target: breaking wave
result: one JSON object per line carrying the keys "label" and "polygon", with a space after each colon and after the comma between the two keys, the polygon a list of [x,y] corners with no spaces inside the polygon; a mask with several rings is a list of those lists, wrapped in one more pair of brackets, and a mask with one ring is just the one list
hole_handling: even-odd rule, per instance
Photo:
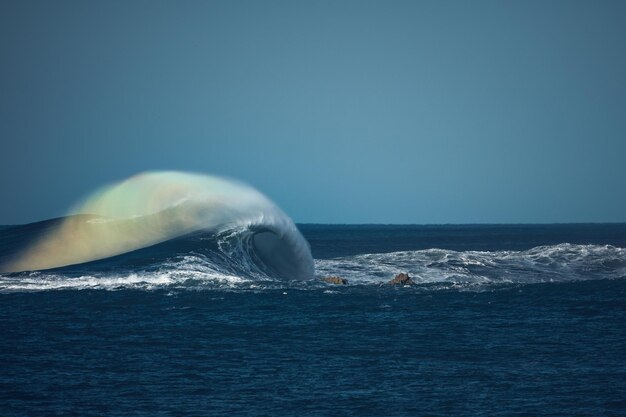
{"label": "breaking wave", "polygon": [[349,287],[384,284],[400,272],[409,273],[419,289],[438,287],[467,289],[490,288],[494,285],[525,284],[626,278],[626,249],[609,245],[563,243],[536,247],[520,251],[456,251],[445,249],[431,249],[381,253],[369,253],[314,261],[308,244],[291,219],[266,197],[249,186],[233,181],[210,176],[177,172],[148,172],[100,190],[76,206],[66,217],[21,226],[0,226],[0,292],[42,291],[68,289],[168,289],[245,289],[324,288],[330,286],[316,278],[339,275],[349,281]]}
{"label": "breaking wave", "polygon": [[314,276],[314,265],[308,244],[289,217],[261,193],[241,183],[212,176],[174,172],[152,172],[142,174],[100,190],[77,206],[68,217],[28,225],[7,227],[0,230],[0,270],[4,273],[1,286],[21,283],[28,288],[102,286],[136,282],[175,283],[182,274],[188,277],[200,273],[204,276],[225,277],[307,279]]}

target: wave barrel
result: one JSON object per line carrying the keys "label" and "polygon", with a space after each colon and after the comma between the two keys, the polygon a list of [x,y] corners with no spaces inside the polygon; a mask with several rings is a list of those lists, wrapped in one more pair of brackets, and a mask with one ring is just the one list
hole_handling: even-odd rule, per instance
{"label": "wave barrel", "polygon": [[246,254],[253,261],[263,262],[262,267],[288,279],[308,279],[314,276],[314,265],[309,246],[290,218],[264,195],[251,187],[236,181],[213,176],[172,171],[142,173],[119,183],[102,188],[77,205],[62,221],[11,259],[0,265],[0,272],[16,272],[48,269],[89,262],[123,254],[197,232],[207,232],[236,235],[250,249]]}

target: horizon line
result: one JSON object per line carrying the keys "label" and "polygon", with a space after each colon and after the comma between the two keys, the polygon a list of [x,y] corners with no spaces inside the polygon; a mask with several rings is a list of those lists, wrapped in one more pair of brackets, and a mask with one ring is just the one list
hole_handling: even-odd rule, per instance
{"label": "horizon line", "polygon": [[306,222],[294,222],[296,225],[313,225],[336,226],[357,226],[361,225],[384,226],[509,226],[532,225],[626,225],[626,221],[610,222],[541,222],[535,223],[513,222],[498,222],[494,223],[484,222],[458,223],[328,223]]}

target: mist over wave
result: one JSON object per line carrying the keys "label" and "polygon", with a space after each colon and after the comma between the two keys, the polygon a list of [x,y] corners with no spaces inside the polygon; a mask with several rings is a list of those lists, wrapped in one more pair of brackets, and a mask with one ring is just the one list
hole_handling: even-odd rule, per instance
{"label": "mist over wave", "polygon": [[[124,255],[156,245],[157,252],[165,247],[175,250],[166,256],[175,255],[179,249],[163,244],[174,240],[195,246],[197,259],[221,257],[226,267],[215,268],[235,271],[246,276],[258,274],[295,279],[306,279],[314,276],[313,261],[308,244],[289,217],[265,196],[247,185],[218,177],[178,172],[147,172],[101,189],[76,206],[68,216],[58,221],[3,229],[3,249],[23,246],[17,253],[3,257],[0,272],[11,272],[44,270],[82,264]],[[76,275],[76,269],[69,268],[70,275]],[[38,277],[55,275],[34,274]]]}

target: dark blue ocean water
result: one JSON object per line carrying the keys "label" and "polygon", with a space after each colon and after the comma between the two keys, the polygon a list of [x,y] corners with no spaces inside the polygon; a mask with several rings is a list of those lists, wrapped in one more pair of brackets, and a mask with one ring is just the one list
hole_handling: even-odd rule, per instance
{"label": "dark blue ocean water", "polygon": [[[103,262],[43,272],[0,274],[0,415],[287,415],[291,416],[540,415],[626,415],[626,224],[600,225],[430,226],[299,226],[312,248],[318,276],[337,274],[350,280],[347,286],[326,285],[317,279],[292,281],[247,273],[235,265],[221,266],[222,258],[198,248],[208,239],[185,238]],[[20,237],[40,226],[23,229],[6,227],[0,230],[0,252],[11,253]],[[398,287],[383,284],[399,272],[409,272],[418,285]]]}

